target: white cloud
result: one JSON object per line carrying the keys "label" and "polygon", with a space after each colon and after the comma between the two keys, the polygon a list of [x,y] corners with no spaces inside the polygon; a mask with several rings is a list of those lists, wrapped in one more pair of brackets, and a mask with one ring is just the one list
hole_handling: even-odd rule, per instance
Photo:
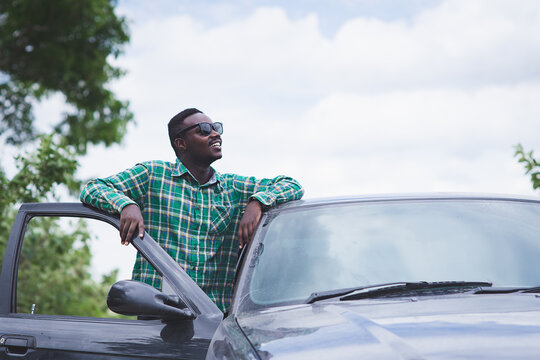
{"label": "white cloud", "polygon": [[[225,122],[224,158],[216,164],[217,169],[261,176],[289,173],[299,178],[306,186],[308,196],[372,192],[441,190],[533,193],[521,168],[512,157],[514,143],[523,142],[527,147],[540,148],[540,110],[537,99],[540,94],[540,10],[535,1],[448,1],[419,13],[409,20],[387,21],[361,17],[345,22],[331,39],[321,34],[316,13],[292,20],[282,8],[259,8],[247,17],[208,27],[187,12],[160,18],[137,18],[132,26],[132,44],[119,63],[130,71],[127,76],[114,85],[118,95],[131,101],[138,123],[127,135],[125,145],[112,150],[96,150],[83,165],[81,173],[87,176],[105,175],[151,158],[172,158],[164,124],[178,111],[191,106],[200,107],[214,119]],[[104,164],[95,159],[113,152],[117,159]]]}
{"label": "white cloud", "polygon": [[[409,22],[386,22],[374,19],[358,18],[346,22],[332,39],[325,38],[319,31],[318,19],[315,14],[296,20],[290,20],[284,10],[279,8],[260,8],[247,18],[209,28],[185,15],[149,21],[137,28],[133,41],[136,49],[152,49],[145,53],[145,66],[139,68],[163,85],[188,82],[191,86],[182,89],[214,95],[225,88],[237,96],[245,92],[245,86],[258,87],[257,93],[279,90],[291,95],[300,92],[323,95],[328,91],[354,91],[391,90],[395,87],[409,89],[417,87],[480,86],[493,83],[530,80],[531,75],[538,77],[540,65],[532,60],[540,56],[540,37],[532,35],[540,32],[540,14],[534,2],[519,2],[520,7],[508,2],[484,2],[448,1],[437,8],[423,12]],[[202,87],[192,84],[207,85],[211,80],[215,88]]]}
{"label": "white cloud", "polygon": [[[513,165],[512,146],[519,142],[540,145],[540,123],[537,116],[540,112],[540,85],[490,88],[472,91],[442,90],[399,92],[372,95],[336,94],[328,97],[311,109],[302,120],[301,128],[305,129],[304,135],[309,141],[304,147],[310,153],[332,162],[332,167],[338,174],[347,174],[343,182],[347,191],[358,193],[372,192],[443,191],[485,191],[510,193],[518,191],[511,179],[518,174],[508,174],[508,162]],[[347,194],[340,189],[339,194]]]}

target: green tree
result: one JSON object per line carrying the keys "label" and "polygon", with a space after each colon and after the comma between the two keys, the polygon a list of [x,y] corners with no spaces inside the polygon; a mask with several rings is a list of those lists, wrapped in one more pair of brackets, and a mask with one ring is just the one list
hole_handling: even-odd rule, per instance
{"label": "green tree", "polygon": [[109,64],[109,56],[116,57],[120,54],[120,46],[129,40],[125,19],[117,17],[114,13],[115,0],[57,0],[53,1],[33,0],[10,0],[0,2],[0,71],[4,80],[0,85],[0,111],[2,118],[0,125],[0,134],[4,135],[8,143],[19,144],[33,139],[35,132],[32,102],[57,91],[64,95],[66,103],[73,106],[55,126],[55,132],[61,135],[65,145],[73,146],[77,152],[84,153],[88,144],[103,143],[107,145],[120,141],[127,123],[132,117],[125,102],[119,101],[105,85],[122,74],[121,70]]}
{"label": "green tree", "polygon": [[[74,194],[79,193],[81,182],[75,175],[78,165],[77,158],[86,153],[88,146],[102,144],[106,146],[120,142],[128,124],[133,118],[128,102],[119,100],[108,87],[109,82],[123,75],[123,71],[109,62],[119,56],[123,45],[129,41],[126,20],[115,15],[116,0],[57,0],[53,1],[31,0],[5,0],[0,2],[0,145],[17,149],[20,153],[16,158],[17,171],[12,175],[7,173],[0,162],[0,260],[1,262],[18,203],[59,200],[59,188],[63,188]],[[51,259],[42,258],[25,261],[25,267],[43,268],[42,276],[58,283],[65,282],[77,287],[80,297],[72,302],[81,302],[79,310],[86,315],[100,315],[104,309],[89,302],[91,288],[99,292],[102,284],[94,283],[88,274],[90,254],[87,244],[88,235],[84,227],[68,232],[44,220],[40,222],[47,231],[30,233],[28,239],[38,239],[40,244],[56,244],[55,264],[44,264]],[[39,133],[32,105],[54,94],[62,94],[68,109],[57,121],[48,133]],[[29,278],[28,288],[32,291],[49,291],[50,287],[41,286],[38,279]],[[58,269],[74,265],[78,272],[80,281],[73,281],[69,274]]]}
{"label": "green tree", "polygon": [[540,159],[535,159],[533,151],[526,152],[521,144],[515,145],[515,157],[517,157],[519,162],[523,163],[525,168],[525,173],[530,176],[531,182],[534,190],[540,188]]}
{"label": "green tree", "polygon": [[88,271],[90,264],[91,257],[89,245],[90,236],[85,222],[80,220],[70,225],[70,232],[61,227],[55,218],[37,218],[31,220],[28,225],[21,253],[18,276],[17,308],[19,312],[30,313],[33,304],[37,304],[37,313],[42,314],[52,314],[98,316],[102,317],[111,315],[105,301],[110,284],[116,280],[117,270],[103,277],[100,283],[95,282]]}

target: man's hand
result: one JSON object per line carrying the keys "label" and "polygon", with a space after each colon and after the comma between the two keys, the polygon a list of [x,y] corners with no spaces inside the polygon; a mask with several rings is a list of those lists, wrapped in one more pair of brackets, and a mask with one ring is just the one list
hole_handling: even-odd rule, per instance
{"label": "man's hand", "polygon": [[262,205],[259,201],[255,200],[251,200],[248,204],[240,222],[238,233],[239,245],[241,249],[243,246],[248,244],[255,229],[262,215]]}
{"label": "man's hand", "polygon": [[145,229],[144,226],[142,214],[138,206],[134,204],[131,204],[124,207],[121,212],[120,219],[120,230],[121,244],[128,246],[136,231],[140,232],[138,237],[143,238]]}

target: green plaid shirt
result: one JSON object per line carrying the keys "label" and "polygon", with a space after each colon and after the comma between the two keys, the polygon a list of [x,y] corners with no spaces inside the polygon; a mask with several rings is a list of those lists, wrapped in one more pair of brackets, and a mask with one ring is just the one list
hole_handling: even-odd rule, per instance
{"label": "green plaid shirt", "polygon": [[[126,205],[136,203],[142,211],[146,230],[208,295],[222,311],[228,311],[233,286],[234,274],[238,251],[237,229],[248,201],[253,198],[268,206],[300,198],[303,194],[303,188],[293,179],[282,175],[271,179],[259,179],[231,174],[220,174],[215,172],[214,177],[206,184],[200,185],[178,159],[175,163],[160,161],[143,162],[114,176],[92,180],[84,188],[80,197],[82,202],[106,211],[119,214]],[[161,289],[161,280],[155,269],[138,253],[132,276],[134,280],[139,280]]]}

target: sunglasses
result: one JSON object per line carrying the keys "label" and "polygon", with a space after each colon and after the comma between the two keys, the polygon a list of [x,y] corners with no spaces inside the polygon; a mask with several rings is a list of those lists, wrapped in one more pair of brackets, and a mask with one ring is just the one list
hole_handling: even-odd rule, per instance
{"label": "sunglasses", "polygon": [[205,122],[201,122],[201,123],[196,124],[183,129],[177,133],[176,137],[178,137],[183,133],[197,127],[199,127],[199,131],[203,136],[207,136],[211,134],[212,130],[215,130],[219,135],[223,134],[223,124],[220,122],[209,123]]}

